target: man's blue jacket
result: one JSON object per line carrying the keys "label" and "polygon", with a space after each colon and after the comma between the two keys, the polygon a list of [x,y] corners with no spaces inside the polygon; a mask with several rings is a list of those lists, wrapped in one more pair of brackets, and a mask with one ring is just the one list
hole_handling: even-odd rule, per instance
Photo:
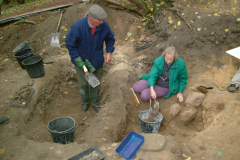
{"label": "man's blue jacket", "polygon": [[87,58],[89,60],[95,69],[97,69],[103,65],[104,61],[103,49],[104,43],[104,41],[106,45],[106,49],[107,53],[111,52],[111,53],[115,50],[114,43],[115,43],[114,34],[110,29],[110,28],[107,22],[103,20],[103,22],[100,26],[96,28],[94,35],[92,35],[91,30],[91,28],[88,23],[88,17],[84,17],[75,22],[71,27],[71,28],[66,38],[66,47],[68,48],[72,63],[76,66],[75,58],[81,57],[84,62]]}

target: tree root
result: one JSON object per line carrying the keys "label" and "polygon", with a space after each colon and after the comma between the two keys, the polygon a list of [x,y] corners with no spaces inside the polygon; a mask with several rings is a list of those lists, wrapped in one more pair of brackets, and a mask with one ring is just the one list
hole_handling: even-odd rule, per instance
{"label": "tree root", "polygon": [[14,23],[14,25],[16,25],[20,23],[30,23],[35,25],[36,23],[33,21],[31,21],[23,19],[19,21]]}

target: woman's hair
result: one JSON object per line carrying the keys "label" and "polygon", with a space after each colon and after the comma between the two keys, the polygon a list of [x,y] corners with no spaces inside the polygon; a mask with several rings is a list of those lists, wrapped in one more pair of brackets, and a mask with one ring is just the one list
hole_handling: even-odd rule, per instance
{"label": "woman's hair", "polygon": [[179,56],[177,51],[174,46],[170,46],[168,47],[164,50],[164,51],[162,55],[162,57],[165,57],[167,55],[174,55],[174,60],[176,60]]}

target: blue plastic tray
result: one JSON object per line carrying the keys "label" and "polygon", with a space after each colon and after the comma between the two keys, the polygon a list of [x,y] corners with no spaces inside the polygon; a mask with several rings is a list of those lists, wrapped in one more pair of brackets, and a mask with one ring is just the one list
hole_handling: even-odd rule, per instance
{"label": "blue plastic tray", "polygon": [[142,145],[144,142],[144,136],[133,131],[131,131],[128,135],[122,142],[118,147],[116,150],[117,153],[121,156],[129,160],[133,158],[133,157]]}

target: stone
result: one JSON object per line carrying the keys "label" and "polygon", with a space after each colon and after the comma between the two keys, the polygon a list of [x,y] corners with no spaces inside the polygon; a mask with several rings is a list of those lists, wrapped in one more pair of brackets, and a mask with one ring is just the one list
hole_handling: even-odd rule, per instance
{"label": "stone", "polygon": [[180,110],[180,104],[176,103],[170,106],[170,114],[175,117],[177,114],[178,116],[178,114]]}
{"label": "stone", "polygon": [[206,95],[201,93],[195,92],[194,92],[188,96],[186,100],[186,103],[191,105],[192,106],[196,107],[200,106],[205,96]]}
{"label": "stone", "polygon": [[142,134],[144,137],[145,142],[144,143],[141,147],[140,150],[145,151],[150,151],[155,152],[160,151],[164,148],[165,144],[165,140],[164,136],[163,136],[159,134],[154,134],[148,133],[150,134]]}
{"label": "stone", "polygon": [[197,113],[197,109],[192,107],[187,109],[186,109],[182,112],[180,113],[178,119],[179,117],[178,122],[183,125],[188,125],[195,117]]}

